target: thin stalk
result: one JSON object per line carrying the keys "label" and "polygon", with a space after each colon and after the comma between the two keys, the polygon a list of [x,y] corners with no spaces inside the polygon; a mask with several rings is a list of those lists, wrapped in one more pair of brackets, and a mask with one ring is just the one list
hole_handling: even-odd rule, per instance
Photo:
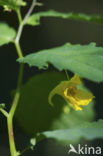
{"label": "thin stalk", "polygon": [[20,64],[19,76],[18,83],[17,85],[19,89],[21,88],[22,84],[23,74],[24,68],[24,64]]}
{"label": "thin stalk", "polygon": [[65,70],[66,76],[69,81],[69,78],[67,70]]}
{"label": "thin stalk", "polygon": [[18,85],[13,101],[12,106],[10,110],[9,115],[7,119],[7,123],[8,129],[9,140],[10,148],[11,156],[18,156],[19,154],[16,149],[14,138],[13,129],[13,118],[18,104],[20,97],[20,89],[22,84],[23,72],[23,67],[24,69],[23,64],[21,64],[20,67],[19,76],[18,81]]}
{"label": "thin stalk", "polygon": [[13,125],[12,121],[13,121],[11,116],[10,115],[7,119],[7,123],[8,129],[9,140],[10,150],[11,156],[18,156],[18,151],[17,153],[14,140],[13,129]]}
{"label": "thin stalk", "polygon": [[7,118],[9,115],[4,109],[0,108],[0,110],[5,117]]}
{"label": "thin stalk", "polygon": [[[23,76],[24,66],[22,63],[20,66],[19,76],[18,79],[17,88],[13,101],[9,114],[7,116],[7,122],[8,132],[9,138],[10,150],[11,156],[16,156],[21,155],[19,154],[21,153],[17,152],[14,139],[13,126],[13,118],[15,114],[16,109],[20,98],[20,91],[22,83]],[[23,56],[23,55],[19,42],[23,29],[24,26],[28,18],[32,12],[34,7],[36,3],[36,0],[33,0],[32,4],[29,10],[22,21],[22,16],[21,18],[20,10],[17,11],[17,14],[19,22],[19,26],[16,38],[14,42],[13,42],[15,45],[17,53],[19,58],[22,58]],[[2,109],[1,111],[6,115],[5,112],[4,113]]]}
{"label": "thin stalk", "polygon": [[20,64],[19,76],[18,81],[17,88],[14,98],[12,106],[10,110],[9,114],[11,117],[12,119],[14,115],[19,101],[20,97],[20,91],[22,84],[23,74],[24,68],[24,64]]}
{"label": "thin stalk", "polygon": [[25,149],[20,152],[20,155],[24,154],[25,152],[31,148],[31,146],[26,147]]}
{"label": "thin stalk", "polygon": [[22,23],[22,19],[20,10],[18,10],[16,11],[19,23],[20,25]]}
{"label": "thin stalk", "polygon": [[[17,88],[13,101],[12,106],[10,110],[9,115],[7,119],[7,123],[8,129],[9,140],[10,148],[11,156],[18,156],[19,154],[16,149],[14,138],[13,129],[13,118],[18,104],[20,97],[20,90],[22,83],[23,75],[24,65],[22,64],[20,64],[20,68],[19,75],[18,79]],[[14,42],[17,52],[17,53],[19,57],[19,58],[23,57],[23,56],[20,45],[19,46],[19,42],[18,44]]]}
{"label": "thin stalk", "polygon": [[24,18],[23,23],[25,24],[27,21],[33,10],[36,4],[36,0],[33,0],[31,6],[28,11]]}
{"label": "thin stalk", "polygon": [[14,42],[18,56],[20,58],[24,57],[23,56],[23,54],[19,43],[16,43],[14,40]]}
{"label": "thin stalk", "polygon": [[18,29],[17,35],[15,41],[17,43],[19,43],[20,38],[25,24],[27,21],[34,8],[36,4],[36,0],[33,0],[33,1],[30,8],[29,9],[23,20]]}
{"label": "thin stalk", "polygon": [[9,115],[11,118],[12,119],[13,119],[15,111],[17,107],[18,101],[19,103],[20,95],[20,90],[18,89],[17,88],[16,93],[14,97],[12,106],[10,110]]}

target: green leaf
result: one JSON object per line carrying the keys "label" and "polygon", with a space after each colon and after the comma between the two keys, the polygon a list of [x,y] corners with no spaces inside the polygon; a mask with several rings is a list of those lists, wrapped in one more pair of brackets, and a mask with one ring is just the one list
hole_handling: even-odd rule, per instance
{"label": "green leaf", "polygon": [[5,108],[5,104],[3,102],[1,105],[0,103],[0,108],[4,109]]}
{"label": "green leaf", "polygon": [[63,129],[68,128],[76,124],[82,123],[85,121],[92,121],[94,117],[93,103],[90,104],[83,109],[83,111],[73,111],[75,110],[71,108],[70,112],[68,113],[64,113],[64,107],[66,106],[66,102],[59,96],[56,95],[53,99],[54,107],[50,106],[48,102],[48,96],[50,92],[55,86],[61,82],[61,81],[66,79],[66,77],[64,74],[55,72],[44,72],[46,73],[39,74],[32,77],[27,83],[22,86],[21,91],[21,97],[16,112],[16,119],[22,129],[26,132],[30,134],[34,134],[38,132],[50,130],[59,129]]}
{"label": "green leaf", "polygon": [[88,45],[78,45],[80,44],[74,45],[68,43],[64,45],[63,46],[46,50],[43,50],[39,52],[25,56],[25,57],[18,60],[19,62],[23,63],[27,63],[31,66],[36,66],[40,69],[47,68],[49,63],[51,64],[59,70],[69,70],[75,73],[84,78],[86,78],[96,82],[100,82],[103,81],[103,48],[101,47],[95,47],[97,46],[93,43],[92,43]]}
{"label": "green leaf", "polygon": [[48,10],[50,11],[39,12],[34,14],[30,16],[27,22],[27,24],[32,25],[32,26],[39,25],[40,23],[40,18],[43,17],[54,17],[66,19],[70,19],[84,21],[92,22],[96,23],[103,24],[103,18],[97,15],[89,15],[81,13],[63,13],[52,10]]}
{"label": "green leaf", "polygon": [[78,139],[80,141],[81,139],[92,140],[99,138],[102,139],[103,137],[103,120],[99,120],[98,122],[94,122],[90,123],[87,122],[79,125],[77,125],[71,128],[62,130],[49,131],[43,132],[37,134],[37,141],[39,141],[46,138],[50,139],[54,139],[62,143],[77,143]]}
{"label": "green leaf", "polygon": [[16,35],[16,31],[12,28],[10,27],[5,23],[0,23],[0,46],[4,45],[5,44],[9,44],[7,43],[12,42]]}
{"label": "green leaf", "polygon": [[25,6],[27,4],[22,0],[0,0],[0,5],[4,7],[5,10],[7,10],[11,9],[16,10],[20,8],[20,6]]}

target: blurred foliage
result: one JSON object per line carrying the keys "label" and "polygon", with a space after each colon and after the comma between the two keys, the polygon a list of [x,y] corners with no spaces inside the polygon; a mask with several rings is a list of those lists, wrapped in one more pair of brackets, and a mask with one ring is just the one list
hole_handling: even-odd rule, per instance
{"label": "blurred foliage", "polygon": [[1,105],[0,103],[0,108],[4,109],[5,108],[6,108],[5,104],[3,102]]}
{"label": "blurred foliage", "polygon": [[[103,137],[103,120],[99,120],[98,122],[86,123],[85,122],[82,124],[80,124],[68,129],[62,130],[49,131],[40,133],[37,134],[37,142],[39,139],[39,141],[46,138],[56,139],[58,141],[64,144],[64,143],[69,144],[67,143],[73,144],[78,142],[82,139],[92,140],[95,139],[99,138],[102,139]],[[32,140],[31,144],[33,142],[33,138]],[[35,141],[35,138],[34,139]]]}
{"label": "blurred foliage", "polygon": [[19,6],[25,6],[27,4],[22,0],[0,0],[0,5],[4,7],[5,10],[11,10],[9,9],[17,10],[21,7]]}

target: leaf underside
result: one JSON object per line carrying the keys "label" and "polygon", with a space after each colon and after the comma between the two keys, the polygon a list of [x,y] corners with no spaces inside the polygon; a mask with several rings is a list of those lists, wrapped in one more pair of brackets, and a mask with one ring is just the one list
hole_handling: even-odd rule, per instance
{"label": "leaf underside", "polygon": [[45,50],[42,50],[36,53],[33,53],[26,56],[25,57],[18,60],[21,63],[25,63],[29,64],[30,67],[35,66],[39,68],[40,69],[46,69],[48,66],[48,64],[51,64],[59,70],[61,71],[64,70],[69,70],[77,74],[81,77],[86,78],[93,81],[98,82],[99,82],[103,81],[103,48],[101,47],[96,47],[95,43],[92,43],[88,45],[78,45],[80,44],[73,45],[69,43],[59,47]]}
{"label": "leaf underside", "polygon": [[4,45],[5,44],[9,44],[7,43],[12,42],[16,35],[16,31],[12,28],[10,27],[5,23],[0,23],[0,46]]}
{"label": "leaf underside", "polygon": [[39,25],[40,23],[40,18],[43,17],[53,17],[67,19],[77,20],[91,22],[101,24],[103,24],[103,18],[98,15],[89,15],[81,13],[71,13],[73,12],[67,13],[62,13],[57,11],[51,10],[47,11],[45,11],[36,13],[30,16],[27,22],[27,24],[32,25],[32,26]]}
{"label": "leaf underside", "polygon": [[4,7],[4,8],[8,10],[9,9],[17,10],[21,7],[19,6],[25,6],[27,4],[22,0],[0,0],[0,5]]}
{"label": "leaf underside", "polygon": [[96,138],[102,139],[103,137],[103,120],[99,120],[98,122],[88,123],[88,122],[78,125],[75,126],[71,128],[62,130],[49,131],[38,133],[36,137],[38,142],[39,141],[40,141],[46,138],[49,139],[54,139],[59,142],[64,144],[66,143],[70,143],[74,144],[78,142],[78,140],[80,141],[81,139],[85,139],[90,141],[91,140],[98,139]]}

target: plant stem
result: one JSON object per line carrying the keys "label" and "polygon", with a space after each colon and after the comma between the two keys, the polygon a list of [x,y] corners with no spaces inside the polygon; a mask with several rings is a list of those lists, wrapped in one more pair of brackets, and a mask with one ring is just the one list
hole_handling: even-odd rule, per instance
{"label": "plant stem", "polygon": [[67,70],[65,70],[66,75],[68,80],[69,80],[69,78]]}
{"label": "plant stem", "polygon": [[22,85],[23,74],[24,68],[24,64],[20,64],[19,77],[17,87],[18,85],[18,89],[20,89]]}
{"label": "plant stem", "polygon": [[17,10],[16,12],[18,17],[19,25],[22,23],[22,19],[21,15],[20,10]]}
{"label": "plant stem", "polygon": [[6,118],[10,115],[4,110],[5,109],[0,108],[0,110]]}
{"label": "plant stem", "polygon": [[29,146],[25,148],[25,149],[20,152],[20,155],[24,154],[25,152],[31,148],[30,144]]}
{"label": "plant stem", "polygon": [[11,117],[12,119],[14,115],[17,107],[18,101],[19,103],[20,95],[20,91],[22,84],[23,74],[24,68],[24,64],[20,64],[20,68],[18,81],[17,88],[14,98],[12,106],[10,110],[9,114]]}
{"label": "plant stem", "polygon": [[25,24],[27,21],[33,10],[36,4],[36,0],[33,0],[31,6],[28,11],[24,18],[23,23]]}
{"label": "plant stem", "polygon": [[12,106],[10,110],[9,115],[7,118],[7,122],[8,130],[9,140],[10,148],[11,156],[18,156],[19,154],[16,150],[14,138],[13,131],[13,118],[18,104],[20,97],[20,90],[22,82],[23,74],[23,69],[24,67],[22,63],[20,66],[20,69],[18,81],[18,85],[13,101]]}
{"label": "plant stem", "polygon": [[[23,20],[20,25],[18,29],[17,35],[15,41],[17,43],[19,43],[20,38],[25,24],[26,24],[27,21],[34,8],[36,4],[36,0],[33,0],[33,1],[30,8],[29,9]],[[18,17],[19,19],[19,16]]]}
{"label": "plant stem", "polygon": [[[13,101],[12,106],[10,110],[9,115],[7,119],[7,123],[8,129],[9,140],[10,148],[11,156],[18,156],[19,154],[16,149],[14,138],[13,129],[13,118],[18,104],[20,97],[20,90],[22,83],[23,75],[24,65],[22,64],[20,64],[20,68],[19,75],[18,79],[17,88]],[[23,56],[21,48],[18,42],[17,44],[14,40],[14,42],[19,59],[20,58],[24,57]]]}
{"label": "plant stem", "polygon": [[[22,83],[23,76],[24,66],[23,64],[20,64],[20,68],[18,80],[16,92],[14,97],[13,101],[9,114],[7,115],[5,113],[3,110],[1,110],[5,116],[7,116],[7,121],[8,132],[9,138],[10,150],[11,156],[17,156],[21,154],[17,152],[14,139],[13,126],[13,118],[18,104],[20,97],[20,91]],[[23,54],[19,43],[23,28],[28,18],[33,10],[34,7],[36,3],[36,0],[33,0],[32,4],[29,10],[22,21],[22,19],[21,14],[19,9],[17,12],[17,14],[19,22],[19,26],[16,38],[13,43],[14,43],[14,44],[16,48],[17,53],[19,58],[22,58],[23,56]]]}
{"label": "plant stem", "polygon": [[19,43],[16,43],[14,40],[14,42],[18,56],[20,58],[24,57],[23,56],[23,54]]}
{"label": "plant stem", "polygon": [[20,91],[21,90],[17,89],[13,100],[12,106],[10,110],[9,115],[11,118],[12,120],[14,115],[14,114],[17,107],[18,101],[19,103],[20,95]]}
{"label": "plant stem", "polygon": [[11,156],[18,156],[18,154],[16,150],[14,139],[13,130],[13,125],[12,121],[13,121],[11,116],[9,115],[8,119],[7,117],[7,122],[8,130],[9,140],[10,150]]}

